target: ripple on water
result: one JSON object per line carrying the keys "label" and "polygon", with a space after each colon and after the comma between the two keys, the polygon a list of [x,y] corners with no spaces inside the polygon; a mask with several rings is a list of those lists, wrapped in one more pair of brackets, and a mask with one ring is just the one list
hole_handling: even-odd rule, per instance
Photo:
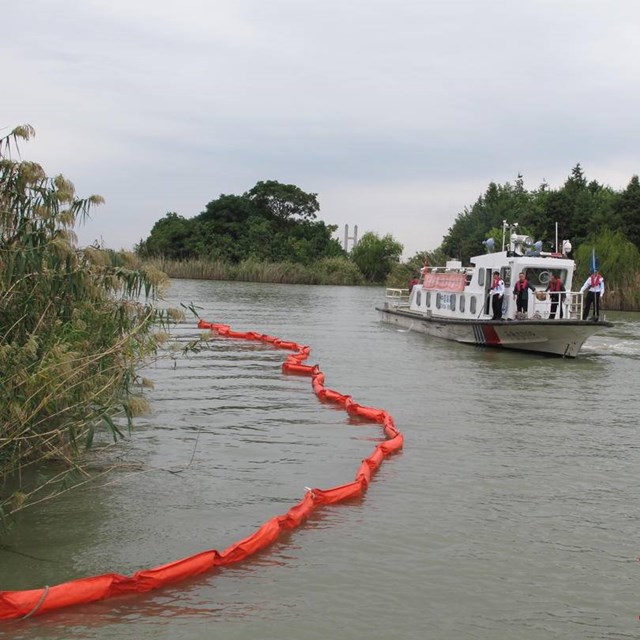
{"label": "ripple on water", "polygon": [[[328,387],[352,395],[358,403],[388,409],[405,437],[405,450],[384,463],[363,499],[317,511],[305,525],[245,563],[157,592],[65,611],[20,628],[17,637],[138,638],[327,638],[534,639],[637,638],[640,574],[635,558],[639,555],[638,428],[639,403],[634,390],[640,339],[640,323],[634,314],[610,314],[617,326],[588,340],[579,359],[565,360],[475,348],[393,330],[379,323],[373,308],[380,291],[368,288],[314,287],[176,281],[167,302],[196,303],[203,318],[311,345],[310,363],[320,363]],[[155,381],[151,414],[138,423],[129,440],[107,453],[123,466],[101,489],[87,488],[25,515],[13,533],[15,547],[49,562],[2,554],[2,587],[35,586],[102,571],[129,572],[211,548],[223,549],[300,500],[307,486],[325,488],[351,481],[361,459],[370,453],[380,436],[380,426],[360,423],[314,397],[308,377],[283,376],[279,367],[287,353],[264,345],[214,338],[202,352],[161,362],[145,373]],[[182,344],[202,333],[188,322],[176,330]]]}

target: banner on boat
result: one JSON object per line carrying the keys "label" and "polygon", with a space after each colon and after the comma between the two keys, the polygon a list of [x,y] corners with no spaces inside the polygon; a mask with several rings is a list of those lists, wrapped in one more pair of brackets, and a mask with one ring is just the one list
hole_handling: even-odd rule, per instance
{"label": "banner on boat", "polygon": [[466,275],[463,273],[426,273],[424,279],[423,288],[441,291],[458,292],[464,291],[466,282]]}

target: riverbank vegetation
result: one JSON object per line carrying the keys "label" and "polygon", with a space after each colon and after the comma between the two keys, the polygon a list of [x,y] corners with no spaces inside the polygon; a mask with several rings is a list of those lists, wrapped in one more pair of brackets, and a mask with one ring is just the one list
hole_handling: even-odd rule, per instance
{"label": "riverbank vegetation", "polygon": [[79,251],[73,228],[89,214],[90,209],[103,201],[100,196],[77,197],[72,183],[62,176],[48,177],[38,163],[15,160],[18,141],[28,141],[36,132],[29,126],[21,126],[0,141],[0,523],[20,509],[66,489],[72,476],[84,477],[80,454],[92,445],[95,435],[102,430],[117,439],[122,429],[146,405],[138,390],[137,366],[157,350],[156,324],[167,319],[153,305],[154,296],[165,277],[154,269],[137,269],[135,255],[92,247]]}
{"label": "riverbank vegetation", "polygon": [[382,283],[394,264],[399,261],[403,247],[389,236],[379,237],[375,233],[367,232],[349,255],[334,237],[337,227],[316,219],[319,206],[316,194],[306,193],[296,186],[267,181],[258,183],[243,195],[221,195],[207,204],[204,211],[189,220],[171,211],[153,225],[150,235],[136,246],[136,253],[148,264],[156,264],[171,277],[310,284],[358,285],[365,283]]}
{"label": "riverbank vegetation", "polygon": [[136,253],[148,264],[155,265],[172,277],[314,284],[383,284],[405,288],[427,258],[429,264],[442,265],[450,258],[468,264],[470,257],[485,252],[482,242],[492,234],[500,247],[503,220],[519,223],[519,230],[543,242],[543,251],[555,252],[556,228],[559,242],[571,240],[577,265],[576,281],[587,277],[593,250],[607,282],[606,307],[613,309],[640,309],[638,278],[640,270],[640,181],[634,175],[624,191],[616,191],[595,181],[588,181],[578,164],[559,189],[551,189],[545,182],[532,191],[525,190],[522,175],[518,176],[514,184],[491,184],[474,204],[461,211],[435,251],[421,251],[401,263],[402,246],[389,234],[381,237],[369,231],[348,254],[333,237],[338,227],[316,220],[319,207],[316,194],[307,194],[295,186],[271,181],[261,182],[241,196],[223,195],[209,203],[201,214],[188,220],[171,211],[155,224],[149,237],[137,244]]}
{"label": "riverbank vegetation", "polygon": [[[640,272],[640,182],[637,176],[633,176],[625,189],[617,191],[594,180],[588,181],[578,163],[573,169],[564,184],[559,189],[550,189],[546,182],[530,192],[524,188],[523,178],[520,174],[514,184],[506,183],[502,185],[491,183],[484,194],[470,207],[459,213],[439,247],[441,253],[467,263],[470,257],[484,252],[482,241],[488,238],[488,230],[502,227],[502,221],[518,222],[519,230],[543,242],[543,251],[556,251],[556,227],[559,244],[565,239],[570,239],[574,250],[571,256],[576,260],[578,288],[588,275],[594,250],[598,266],[605,278],[607,289],[604,306],[609,309],[640,310],[640,294],[638,278]],[[497,245],[501,245],[501,238],[496,238]]]}
{"label": "riverbank vegetation", "polygon": [[269,283],[340,285],[358,285],[365,284],[365,279],[355,263],[343,256],[322,258],[312,265],[307,265],[288,261],[284,262],[275,262],[261,261],[251,258],[235,263],[197,258],[185,260],[174,260],[161,258],[145,259],[144,264],[148,267],[157,268],[171,278],[239,281]]}

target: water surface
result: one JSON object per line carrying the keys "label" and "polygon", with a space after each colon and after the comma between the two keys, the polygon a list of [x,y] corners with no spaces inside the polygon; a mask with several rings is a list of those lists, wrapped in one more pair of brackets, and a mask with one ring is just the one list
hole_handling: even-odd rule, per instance
{"label": "water surface", "polygon": [[[307,524],[248,561],[159,591],[78,607],[23,622],[0,623],[0,638],[301,639],[421,638],[438,639],[614,639],[640,637],[639,472],[637,373],[640,360],[640,316],[609,313],[616,327],[588,340],[579,358],[567,360],[469,347],[381,325],[373,308],[383,291],[369,288],[268,285],[175,280],[167,303],[194,302],[204,319],[311,345],[310,364],[319,363],[328,387],[352,395],[358,403],[387,409],[406,438],[404,451],[384,462],[362,501],[320,509]],[[359,464],[382,437],[380,426],[352,419],[343,410],[317,401],[307,377],[282,375],[280,366],[287,353],[263,344],[214,337],[205,349],[185,357],[177,351],[144,371],[156,384],[148,393],[153,411],[138,421],[132,436],[105,451],[95,465],[118,465],[100,486],[91,485],[23,514],[0,555],[0,589],[32,588],[103,572],[131,573],[211,548],[222,550],[299,501],[306,486],[326,488],[351,481]],[[191,319],[173,332],[182,346],[202,334]]]}

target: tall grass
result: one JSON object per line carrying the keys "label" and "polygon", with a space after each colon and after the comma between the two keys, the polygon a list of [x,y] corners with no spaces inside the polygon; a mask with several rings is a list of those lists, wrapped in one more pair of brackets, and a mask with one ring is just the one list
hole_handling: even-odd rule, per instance
{"label": "tall grass", "polygon": [[[138,269],[133,255],[92,248],[82,251],[77,248],[73,226],[87,215],[91,207],[102,202],[101,196],[77,199],[73,185],[61,175],[50,179],[37,163],[11,159],[18,140],[28,140],[35,132],[28,126],[15,128],[0,144],[0,520],[36,500],[63,490],[70,470],[80,471],[78,454],[91,445],[96,431],[103,428],[115,438],[121,433],[116,416],[121,414],[126,424],[145,404],[136,391],[136,368],[142,360],[156,352],[154,329],[160,317],[153,305],[154,295],[164,276],[152,268]],[[63,466],[53,479],[31,482],[29,470],[49,462]]]}
{"label": "tall grass", "polygon": [[245,260],[237,264],[199,259],[180,261],[160,259],[147,259],[142,264],[147,268],[151,267],[165,273],[171,278],[219,280],[272,283],[340,285],[359,285],[364,283],[363,276],[355,264],[345,257],[323,258],[310,266],[291,262],[270,263],[251,259]]}
{"label": "tall grass", "polygon": [[575,256],[580,276],[577,280],[577,287],[581,286],[586,279],[590,270],[593,252],[595,252],[597,267],[604,278],[606,289],[602,307],[606,309],[613,310],[640,311],[640,253],[637,247],[619,232],[605,230],[598,234],[590,237],[577,249]]}

